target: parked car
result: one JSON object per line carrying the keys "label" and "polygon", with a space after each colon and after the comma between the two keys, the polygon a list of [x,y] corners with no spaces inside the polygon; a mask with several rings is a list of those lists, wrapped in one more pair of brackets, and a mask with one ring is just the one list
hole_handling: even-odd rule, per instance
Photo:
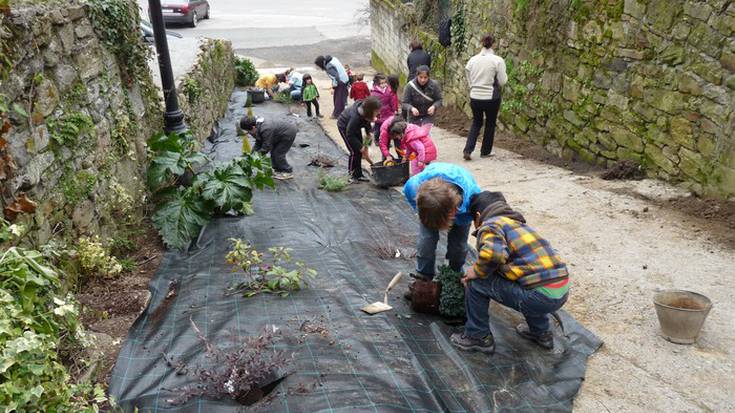
{"label": "parked car", "polygon": [[[154,34],[152,26],[148,21],[141,19],[140,27],[142,36],[144,41],[145,42],[150,44],[154,43]],[[182,34],[172,31],[166,30],[166,35],[170,37],[183,38]]]}
{"label": "parked car", "polygon": [[167,24],[172,23],[186,24],[191,27],[196,27],[199,20],[204,19],[209,19],[210,15],[210,6],[207,0],[165,0],[161,5],[164,22]]}

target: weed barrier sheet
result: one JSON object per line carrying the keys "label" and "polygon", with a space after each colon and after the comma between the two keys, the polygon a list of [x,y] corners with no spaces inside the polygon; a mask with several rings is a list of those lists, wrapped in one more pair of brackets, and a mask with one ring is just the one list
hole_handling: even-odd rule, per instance
{"label": "weed barrier sheet", "polygon": [[[301,128],[288,158],[295,170],[294,179],[277,183],[276,189],[254,193],[254,216],[216,218],[204,229],[195,249],[185,252],[168,251],[150,286],[152,296],[149,306],[133,324],[111,376],[110,393],[126,411],[155,412],[421,412],[572,411],[573,400],[584,378],[587,358],[601,345],[601,341],[561,310],[561,325],[555,321],[556,351],[546,352],[518,337],[512,328],[523,319],[521,315],[493,303],[491,324],[497,347],[494,356],[457,351],[449,344],[449,336],[462,327],[449,327],[441,318],[413,313],[402,296],[409,280],[404,279],[389,296],[394,310],[371,316],[359,311],[365,304],[382,300],[384,288],[396,271],[412,272],[415,260],[409,258],[418,229],[417,217],[397,190],[380,190],[366,183],[349,186],[344,192],[328,193],[318,189],[318,174],[326,170],[306,166],[317,153],[339,159],[339,164],[327,173],[342,174],[346,169],[346,156],[315,123],[288,114],[285,106],[267,102],[254,108],[256,116],[287,116]],[[288,373],[267,398],[247,408],[231,400],[193,399],[179,406],[169,403],[183,385],[197,383],[193,376],[181,373],[211,362],[191,325],[191,320],[217,346],[228,347],[235,337],[251,336],[275,325],[284,335],[273,347],[294,354],[284,373]],[[284,298],[263,293],[250,298],[225,294],[235,278],[243,277],[223,260],[230,247],[229,237],[250,240],[260,252],[277,245],[292,248],[294,259],[302,260],[320,273],[307,287]],[[235,91],[214,143],[205,147],[216,161],[225,161],[240,154],[241,139],[236,137],[235,123],[245,112],[245,92]],[[395,247],[404,252],[403,258],[378,259],[375,250],[379,245]],[[307,334],[302,331],[304,323],[327,327],[321,334]],[[176,294],[165,300],[172,282],[176,282]],[[445,242],[442,238],[437,257],[442,258]],[[180,368],[172,368],[164,354]]]}

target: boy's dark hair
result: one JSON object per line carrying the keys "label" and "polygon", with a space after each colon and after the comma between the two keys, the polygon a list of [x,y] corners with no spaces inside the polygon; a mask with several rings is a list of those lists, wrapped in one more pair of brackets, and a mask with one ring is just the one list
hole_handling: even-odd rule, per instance
{"label": "boy's dark hair", "polygon": [[305,83],[307,79],[308,80],[312,80],[312,76],[310,74],[306,73],[302,76],[302,83]]}
{"label": "boy's dark hair", "polygon": [[240,128],[245,131],[251,131],[253,127],[255,127],[256,123],[256,119],[255,117],[247,116],[248,115],[241,117],[240,124]]}
{"label": "boy's dark hair", "polygon": [[319,56],[317,56],[314,62],[314,64],[318,67],[323,70],[325,70],[325,57],[321,55]]}
{"label": "boy's dark hair", "polygon": [[430,68],[426,65],[421,65],[416,68],[416,73],[417,77],[420,73],[426,73],[429,77],[430,75]]}
{"label": "boy's dark hair", "polygon": [[287,79],[286,76],[286,74],[282,73],[280,74],[276,74],[276,77],[279,83],[285,83]]}
{"label": "boy's dark hair", "polygon": [[419,49],[423,49],[423,47],[422,43],[418,40],[413,40],[410,44],[410,50],[413,51]]}
{"label": "boy's dark hair", "polygon": [[383,80],[386,80],[386,76],[383,73],[379,72],[375,74],[373,78],[373,84],[378,83]]}
{"label": "boy's dark hair", "polygon": [[424,182],[420,186],[417,194],[416,201],[420,222],[427,228],[433,230],[439,230],[448,229],[451,224],[450,214],[454,211],[461,205],[463,198],[456,186],[440,178],[434,178]]}
{"label": "boy's dark hair", "polygon": [[483,191],[471,197],[470,206],[470,212],[473,217],[478,213],[482,214],[483,211],[489,206],[498,201],[507,202],[502,193],[502,192]]}
{"label": "boy's dark hair", "polygon": [[376,115],[379,111],[382,105],[379,98],[376,96],[369,96],[362,101],[362,108],[363,114],[362,116],[366,119],[372,119],[374,115]]}
{"label": "boy's dark hair", "polygon": [[387,78],[388,83],[394,93],[398,94],[399,85],[400,81],[398,76],[394,75],[389,75]]}
{"label": "boy's dark hair", "polygon": [[494,36],[489,33],[487,33],[482,36],[481,41],[482,44],[484,48],[491,48],[495,42]]}
{"label": "boy's dark hair", "polygon": [[364,77],[364,74],[363,73],[359,73],[355,76],[358,82],[359,81],[363,81]]}

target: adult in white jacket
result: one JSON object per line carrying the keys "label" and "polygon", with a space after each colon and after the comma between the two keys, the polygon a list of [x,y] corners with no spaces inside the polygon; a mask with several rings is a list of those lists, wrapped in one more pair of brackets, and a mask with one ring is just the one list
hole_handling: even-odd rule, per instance
{"label": "adult in white jacket", "polygon": [[485,34],[481,40],[483,49],[469,60],[465,67],[466,75],[470,91],[470,104],[473,115],[472,125],[470,129],[464,152],[464,160],[471,160],[471,155],[475,148],[478,135],[484,119],[484,133],[480,153],[481,158],[491,156],[497,117],[501,103],[501,87],[507,83],[506,65],[504,59],[496,55],[492,49],[495,39],[491,34]]}

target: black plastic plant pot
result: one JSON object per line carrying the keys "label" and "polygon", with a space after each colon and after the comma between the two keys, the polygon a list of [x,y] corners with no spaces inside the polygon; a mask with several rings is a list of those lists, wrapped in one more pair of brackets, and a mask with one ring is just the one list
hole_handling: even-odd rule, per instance
{"label": "black plastic plant pot", "polygon": [[247,90],[248,97],[249,95],[252,103],[255,104],[261,103],[265,101],[265,91],[262,89],[256,88],[252,88]]}
{"label": "black plastic plant pot", "polygon": [[403,185],[409,179],[409,163],[405,162],[390,166],[384,166],[381,161],[371,165],[372,178],[375,185],[381,188],[386,188]]}

